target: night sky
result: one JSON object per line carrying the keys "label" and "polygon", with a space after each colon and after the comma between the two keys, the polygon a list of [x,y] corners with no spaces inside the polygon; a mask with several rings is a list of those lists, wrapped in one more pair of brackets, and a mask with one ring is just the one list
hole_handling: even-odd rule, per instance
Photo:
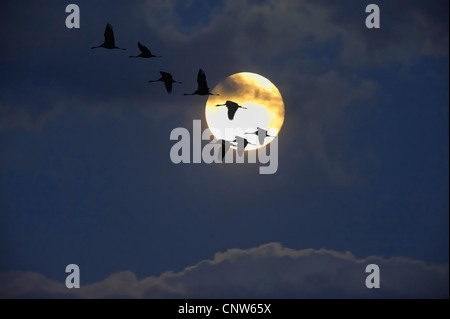
{"label": "night sky", "polygon": [[[83,298],[136,297],[140,298],[217,297],[317,298],[449,297],[449,5],[447,1],[273,1],[88,1],[76,1],[81,13],[79,29],[66,29],[65,1],[0,2],[0,44],[0,296],[4,298],[37,297],[79,297]],[[254,72],[267,78],[280,90],[285,106],[285,120],[278,137],[278,172],[270,175],[259,175],[259,164],[174,164],[170,159],[172,129],[185,126],[192,134],[193,120],[201,120],[204,130],[206,96],[182,96],[195,90],[198,69],[204,69],[210,89],[227,77],[238,72]],[[381,289],[365,288],[365,267],[372,262],[380,265]],[[365,24],[367,4],[377,3],[381,11],[381,29],[367,29]],[[81,289],[67,289],[65,284],[67,264],[78,264],[81,272]],[[89,49],[102,43],[106,23],[113,25],[116,45],[128,50]],[[168,95],[162,83],[147,83],[160,77],[159,70],[171,73],[178,82]],[[138,54],[137,40],[163,58],[131,59],[127,56]]]}

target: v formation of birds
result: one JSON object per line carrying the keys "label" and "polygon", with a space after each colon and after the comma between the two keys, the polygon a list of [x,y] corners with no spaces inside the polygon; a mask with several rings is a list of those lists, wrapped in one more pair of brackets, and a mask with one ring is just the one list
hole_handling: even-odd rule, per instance
{"label": "v formation of birds", "polygon": [[[186,93],[183,95],[218,95],[220,94],[211,93],[207,84],[205,72],[200,68],[197,77],[197,90],[192,93]],[[104,42],[98,46],[91,47],[91,49],[99,48],[127,50],[124,48],[116,47],[113,29],[109,23],[107,23],[104,34]],[[182,82],[175,81],[170,73],[160,71],[161,77],[156,80],[151,80],[147,82],[163,82],[165,86],[167,93],[171,94],[173,83],[181,84]],[[228,110],[228,119],[233,120],[236,113],[239,108],[246,109],[246,108],[232,101],[227,101],[223,104],[217,104],[216,107],[225,106]],[[158,58],[163,57],[154,55],[146,46],[139,42],[137,42],[141,54],[134,56],[128,56],[131,58]],[[258,140],[260,144],[263,144],[265,137],[274,137],[267,134],[267,130],[257,128],[257,131],[244,133],[245,134],[254,134],[258,136]],[[243,149],[245,149],[248,144],[254,145],[245,138],[241,137],[237,137],[232,141],[226,141],[232,143],[238,143],[237,138],[243,139]],[[223,149],[225,141],[222,140]],[[224,156],[224,151],[222,154],[222,159]]]}

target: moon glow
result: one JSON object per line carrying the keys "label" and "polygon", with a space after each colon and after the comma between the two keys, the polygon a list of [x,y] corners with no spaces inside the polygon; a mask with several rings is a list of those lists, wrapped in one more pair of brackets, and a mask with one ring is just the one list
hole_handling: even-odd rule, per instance
{"label": "moon glow", "polygon": [[[205,115],[208,126],[213,134],[217,139],[234,140],[236,135],[246,138],[251,144],[247,145],[246,150],[256,149],[264,146],[270,143],[279,132],[283,124],[285,112],[284,105],[281,94],[274,84],[264,77],[255,73],[245,72],[241,72],[232,75],[224,79],[213,88],[212,93],[219,93],[219,96],[211,95],[206,102]],[[247,109],[238,108],[232,121],[228,118],[227,107],[223,106],[217,107],[216,104],[223,104],[227,101],[232,101]],[[243,134],[257,131],[258,127],[264,129],[270,137],[266,137],[263,144],[259,144],[257,134]]]}

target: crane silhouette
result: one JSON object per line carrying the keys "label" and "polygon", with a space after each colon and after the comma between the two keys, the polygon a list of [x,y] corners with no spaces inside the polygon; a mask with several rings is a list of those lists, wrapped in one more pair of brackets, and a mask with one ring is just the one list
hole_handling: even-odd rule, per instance
{"label": "crane silhouette", "polygon": [[104,43],[98,46],[94,46],[90,48],[92,49],[96,48],[100,48],[102,47],[108,49],[118,49],[127,50],[124,48],[120,48],[115,45],[114,33],[113,32],[112,26],[108,23],[106,26],[104,34]]}
{"label": "crane silhouette", "polygon": [[223,161],[224,158],[226,154],[230,147],[230,143],[233,141],[223,140],[225,139],[220,139],[215,143],[220,144],[221,144],[221,153],[218,154],[218,159]]}
{"label": "crane silhouette", "polygon": [[263,144],[266,137],[276,137],[274,136],[268,135],[268,131],[259,127],[257,127],[257,130],[253,132],[247,132],[243,134],[254,134],[258,136],[258,140],[260,145],[262,145]]}
{"label": "crane silhouette", "polygon": [[237,148],[239,156],[242,156],[244,151],[248,144],[253,145],[255,144],[250,143],[247,139],[239,136],[236,136],[234,141],[231,142],[237,143]]}
{"label": "crane silhouette", "polygon": [[239,109],[237,108],[248,109],[245,107],[243,107],[232,101],[226,101],[226,103],[224,104],[217,104],[216,107],[222,106],[226,106],[228,110],[228,116],[229,120],[233,120],[236,112]]}
{"label": "crane silhouette", "polygon": [[139,42],[137,42],[139,49],[141,52],[139,55],[135,56],[128,56],[131,58],[136,58],[140,57],[144,58],[161,57],[163,56],[157,56],[152,54],[150,50],[145,46]]}
{"label": "crane silhouette", "polygon": [[167,92],[170,93],[172,92],[172,85],[173,83],[177,83],[181,84],[183,82],[178,82],[173,80],[173,78],[171,74],[166,72],[160,71],[161,77],[160,79],[156,80],[151,80],[147,82],[157,82],[159,81],[164,82]]}
{"label": "crane silhouette", "polygon": [[196,91],[195,92],[190,94],[186,93],[183,95],[218,95],[220,94],[215,94],[210,92],[209,89],[208,84],[207,86],[206,76],[203,70],[201,69],[199,69],[197,80],[198,87]]}

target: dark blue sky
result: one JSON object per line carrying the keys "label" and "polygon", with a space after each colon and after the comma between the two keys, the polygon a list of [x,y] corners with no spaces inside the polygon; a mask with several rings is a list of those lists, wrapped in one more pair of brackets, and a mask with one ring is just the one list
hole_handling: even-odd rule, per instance
{"label": "dark blue sky", "polygon": [[[138,1],[132,3],[77,1],[81,11],[81,29],[65,28],[65,4],[60,1],[28,2],[26,7],[7,0],[1,3],[0,123],[0,272],[16,271],[37,272],[51,279],[64,282],[66,264],[77,263],[82,270],[82,283],[93,283],[120,271],[132,271],[139,279],[169,271],[178,271],[232,248],[247,249],[274,242],[295,250],[323,248],[341,252],[349,251],[357,258],[398,256],[436,264],[449,264],[449,112],[448,1],[375,1],[381,7],[381,30],[365,28],[365,2],[295,1],[265,1],[230,2]],[[181,95],[195,90],[197,69],[204,68],[211,88],[230,74],[247,71],[264,75],[278,87],[284,99],[286,115],[279,137],[279,163],[276,175],[258,175],[258,164],[173,164],[168,156],[173,143],[168,136],[175,127],[192,128],[192,119],[201,119],[205,129],[205,97]],[[101,43],[106,22],[113,24],[117,44],[128,51],[89,49]],[[172,73],[181,82],[169,96],[161,83],[150,85],[146,81],[159,78],[159,70]],[[162,59],[127,59],[138,52],[137,40],[145,44]]]}

